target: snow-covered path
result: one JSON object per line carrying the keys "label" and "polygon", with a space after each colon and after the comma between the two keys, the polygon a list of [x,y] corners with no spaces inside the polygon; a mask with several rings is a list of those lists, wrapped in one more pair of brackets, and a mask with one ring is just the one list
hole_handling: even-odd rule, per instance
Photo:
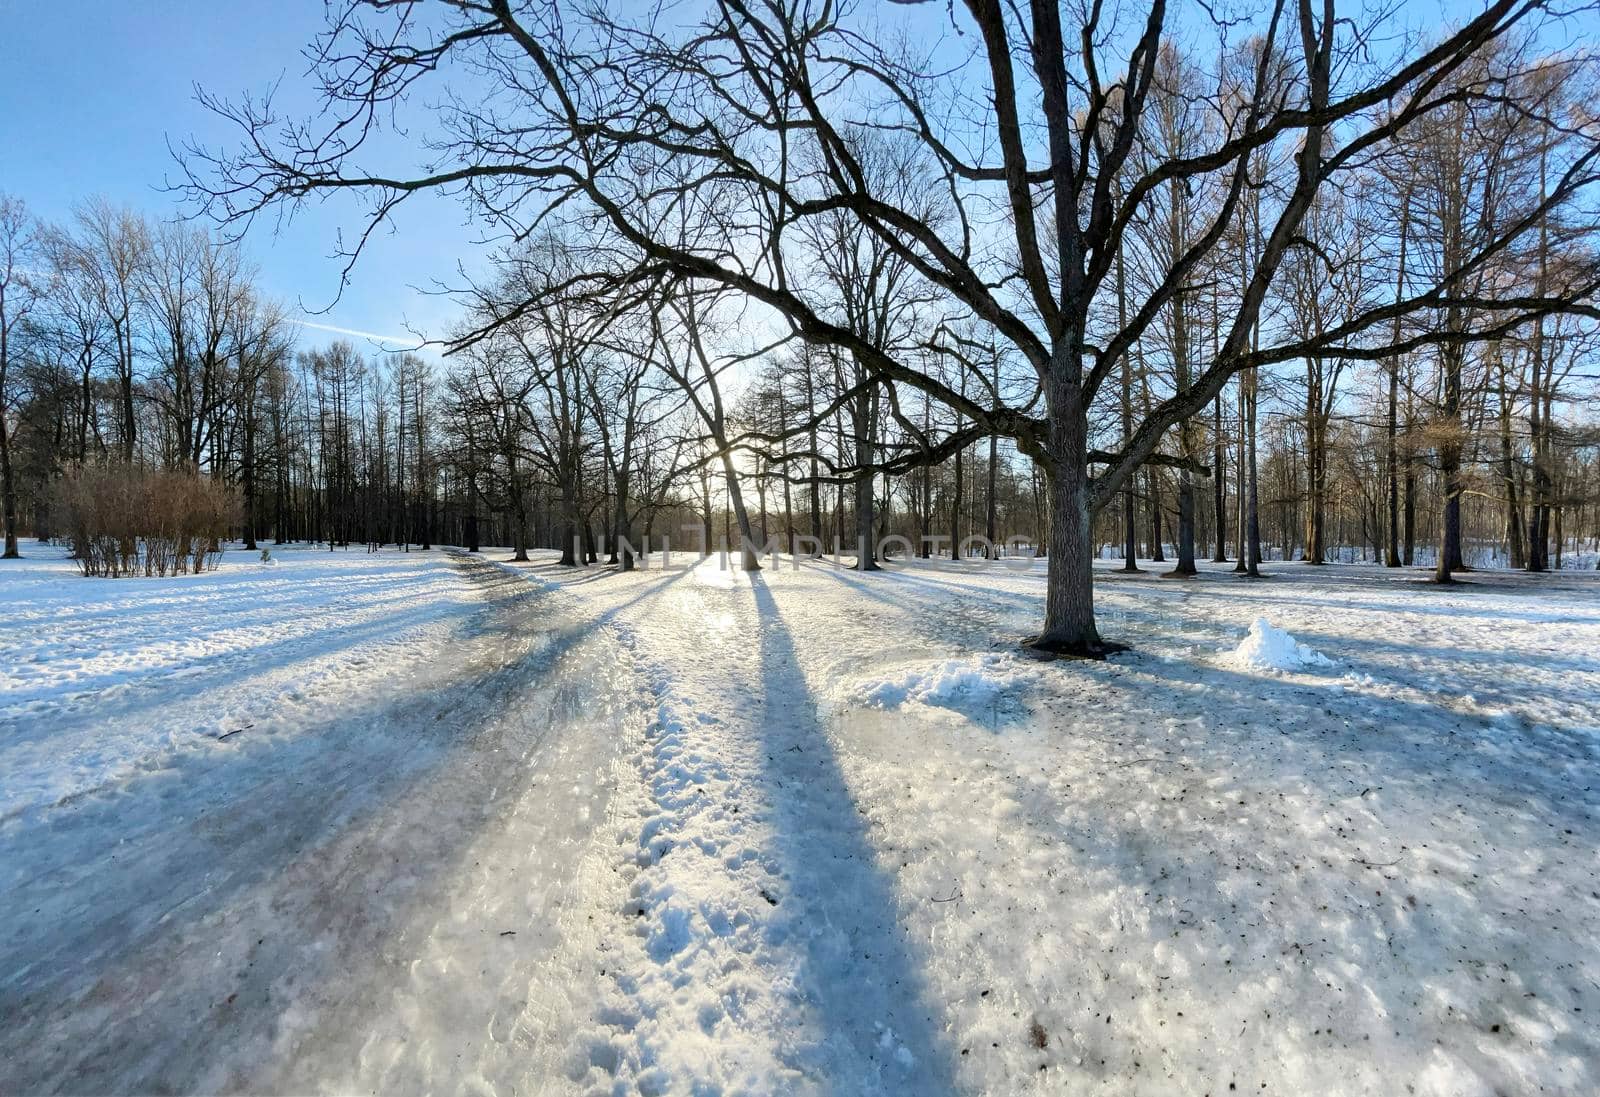
{"label": "snow-covered path", "polygon": [[[155,738],[156,752],[57,802],[19,807],[0,828],[0,1074],[5,1092],[416,1091],[515,1088],[547,1054],[542,1041],[587,999],[548,971],[583,934],[589,911],[572,897],[638,713],[606,635],[564,629],[546,613],[539,590],[485,563],[390,557],[344,557],[345,582],[379,581],[400,597],[409,581],[396,568],[422,572],[434,628],[400,643],[408,611],[389,608],[390,630],[334,629],[296,654],[325,681],[293,687],[301,702],[276,723],[267,718],[279,696],[275,660],[246,661],[225,688],[236,702],[257,705],[261,720],[225,740]],[[132,706],[121,691],[100,705],[69,690],[53,714],[70,744],[80,721],[110,734]],[[47,734],[30,717],[12,718],[6,743],[29,743]],[[318,577],[281,569],[299,580],[308,611],[331,593]],[[213,714],[180,701],[158,709],[169,719]],[[387,672],[368,682],[359,670],[382,658]],[[137,597],[135,580],[114,589]]]}
{"label": "snow-covered path", "polygon": [[[1592,1091],[1600,1073],[1600,950],[1595,773],[1600,730],[1600,582],[1486,575],[1453,592],[1377,569],[1292,567],[1254,585],[1216,571],[1193,583],[1105,575],[1098,594],[1107,633],[1138,647],[1108,664],[1036,663],[1017,657],[1014,640],[1037,622],[1041,576],[988,567],[917,566],[865,577],[820,561],[746,576],[708,562],[689,572],[599,576],[536,564],[527,570],[603,616],[630,650],[656,702],[635,795],[621,797],[621,838],[635,847],[629,900],[600,938],[618,942],[592,1032],[578,1029],[568,1075],[591,1092],[1275,1092],[1467,1094]],[[1326,655],[1331,663],[1281,672],[1234,665],[1227,654],[1262,615]]]}

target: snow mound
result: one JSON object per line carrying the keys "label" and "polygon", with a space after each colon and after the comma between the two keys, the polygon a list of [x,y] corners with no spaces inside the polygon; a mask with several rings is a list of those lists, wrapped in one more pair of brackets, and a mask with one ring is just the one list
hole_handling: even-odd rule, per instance
{"label": "snow mound", "polygon": [[911,703],[954,709],[988,704],[1017,684],[1018,674],[1012,657],[1000,654],[988,654],[974,657],[948,659],[928,666],[913,667],[885,677],[863,679],[855,684],[847,699],[855,703],[886,709],[893,709]]}
{"label": "snow mound", "polygon": [[1334,662],[1297,640],[1287,631],[1272,626],[1266,618],[1262,617],[1254,621],[1244,639],[1235,650],[1226,657],[1225,662],[1240,668],[1288,671],[1317,667],[1333,667]]}

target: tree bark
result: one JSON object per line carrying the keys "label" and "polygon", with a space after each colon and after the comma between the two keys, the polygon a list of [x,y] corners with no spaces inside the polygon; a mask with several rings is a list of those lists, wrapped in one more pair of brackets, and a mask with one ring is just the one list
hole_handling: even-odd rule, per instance
{"label": "tree bark", "polygon": [[740,552],[742,569],[746,571],[761,571],[761,565],[753,546],[753,533],[749,516],[743,498],[738,477],[730,455],[725,451],[722,456],[722,464],[731,505],[737,522],[741,538]]}
{"label": "tree bark", "polygon": [[1044,630],[1026,643],[1029,648],[1052,654],[1099,659],[1123,647],[1102,641],[1095,623],[1093,588],[1093,524],[1089,501],[1087,421],[1079,384],[1057,377],[1047,377],[1050,461],[1045,467],[1049,509],[1049,525]]}

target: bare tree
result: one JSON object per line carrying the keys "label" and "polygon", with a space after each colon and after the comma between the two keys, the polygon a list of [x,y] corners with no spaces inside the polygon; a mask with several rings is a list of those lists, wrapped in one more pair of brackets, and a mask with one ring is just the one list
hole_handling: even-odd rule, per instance
{"label": "bare tree", "polygon": [[21,200],[0,193],[0,512],[3,516],[4,544],[3,558],[16,558],[20,555],[17,531],[17,492],[12,450],[12,409],[8,384],[12,376],[14,348],[22,328],[43,297],[40,285],[43,248],[39,228]]}
{"label": "bare tree", "polygon": [[[551,216],[604,227],[633,257],[640,278],[674,277],[744,295],[775,329],[849,353],[882,384],[919,390],[955,411],[964,425],[914,458],[937,461],[992,433],[1008,437],[1044,471],[1049,501],[1048,574],[1040,650],[1092,656],[1108,650],[1094,623],[1093,518],[1148,461],[1199,471],[1192,459],[1159,454],[1162,437],[1206,407],[1235,373],[1316,355],[1375,361],[1421,347],[1461,348],[1585,301],[1597,283],[1592,263],[1539,290],[1524,279],[1497,284],[1493,311],[1478,307],[1476,274],[1536,229],[1542,218],[1592,192],[1600,146],[1591,128],[1570,130],[1545,201],[1460,249],[1404,300],[1368,308],[1310,339],[1256,323],[1317,194],[1343,185],[1412,128],[1447,112],[1505,100],[1509,70],[1456,80],[1469,62],[1525,25],[1565,17],[1542,0],[1499,0],[1435,40],[1377,54],[1367,47],[1385,25],[1337,15],[1333,2],[1273,5],[1247,24],[1218,24],[1225,47],[1241,36],[1259,37],[1255,71],[1204,147],[1182,155],[1139,155],[1160,52],[1176,18],[1157,0],[1140,23],[1117,26],[1099,4],[1068,26],[1059,5],[1041,0],[1021,8],[974,0],[949,15],[982,49],[936,73],[875,15],[715,0],[666,22],[598,6],[575,12],[508,0],[441,4],[430,21],[382,0],[355,0],[339,8],[312,61],[334,122],[323,129],[281,124],[269,103],[211,104],[243,127],[245,152],[189,156],[194,195],[217,216],[238,223],[271,206],[330,191],[359,191],[373,203],[363,238],[412,194],[439,188],[463,193],[485,217],[515,233]],[[959,310],[987,326],[1034,374],[1034,391],[1016,402],[962,393],[919,356],[891,354],[833,317],[806,270],[805,221],[846,210]],[[1263,213],[1263,236],[1214,357],[1150,409],[1115,452],[1095,448],[1089,409],[1125,356],[1192,284],[1235,221],[1257,152],[1290,149],[1291,171]],[[1150,200],[1174,185],[1212,186],[1221,197],[1187,227],[1182,248],[1107,340],[1088,341],[1124,236]],[[419,172],[356,168],[391,107],[451,63],[468,63],[495,85],[492,94],[447,98],[430,138],[435,169]],[[946,226],[931,225],[884,193],[862,167],[852,135],[869,127],[914,139],[956,208]],[[1426,313],[1448,321],[1390,340],[1393,317]],[[927,27],[929,8],[905,15]]]}

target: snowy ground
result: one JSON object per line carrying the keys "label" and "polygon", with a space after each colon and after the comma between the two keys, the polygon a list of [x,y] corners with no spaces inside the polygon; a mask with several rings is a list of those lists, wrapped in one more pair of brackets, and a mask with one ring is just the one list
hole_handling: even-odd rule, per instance
{"label": "snowy ground", "polygon": [[608,636],[565,631],[544,612],[538,590],[489,564],[452,563],[441,554],[285,551],[270,569],[235,551],[215,574],[170,580],[82,580],[41,548],[36,559],[0,574],[7,693],[16,699],[0,719],[0,776],[8,809],[0,830],[0,1092],[19,1093],[488,1091],[531,1075],[545,1050],[531,1033],[562,1030],[587,1013],[587,992],[556,975],[560,946],[580,941],[590,913],[574,889],[641,711],[612,673],[620,655]]}
{"label": "snowy ground", "polygon": [[[1103,631],[1136,649],[1105,664],[1031,662],[1013,644],[1038,621],[1042,576],[989,566],[923,565],[865,577],[823,561],[746,576],[708,562],[690,571],[564,572],[547,558],[510,570],[416,555],[306,554],[265,570],[231,555],[218,575],[162,581],[87,581],[37,566],[0,575],[4,637],[15,674],[0,693],[0,873],[0,1074],[6,1090],[145,1090],[589,1092],[1592,1093],[1600,1080],[1600,890],[1594,778],[1600,743],[1600,576],[1479,574],[1450,591],[1381,568],[1280,564],[1259,584],[1216,570],[1188,583],[1105,572],[1098,589]],[[128,629],[87,634],[72,623],[131,619]],[[228,608],[259,610],[256,639]]]}

